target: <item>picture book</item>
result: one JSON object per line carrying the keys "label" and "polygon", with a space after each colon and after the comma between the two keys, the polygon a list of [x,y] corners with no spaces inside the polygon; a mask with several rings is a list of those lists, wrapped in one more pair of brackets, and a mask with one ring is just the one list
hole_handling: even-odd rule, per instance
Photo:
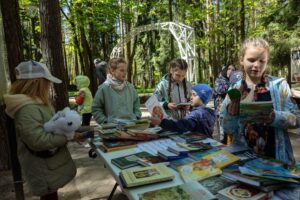
{"label": "picture book", "polygon": [[151,116],[160,118],[161,119],[167,118],[167,115],[164,109],[160,103],[159,102],[156,96],[154,95],[152,95],[145,103],[145,105],[148,110],[151,114]]}
{"label": "picture book", "polygon": [[269,199],[273,196],[273,192],[265,193],[256,188],[246,185],[239,184],[235,184],[235,185],[230,186],[219,191],[217,196],[219,199],[223,199],[242,200],[256,200]]}
{"label": "picture book", "polygon": [[215,198],[213,194],[208,191],[207,189],[197,182],[192,181],[194,182],[189,182],[184,184],[166,188],[152,191],[140,194],[139,197],[140,200],[168,200],[166,199],[173,200],[199,200],[199,196],[202,199],[208,200],[213,199]]}
{"label": "picture book", "polygon": [[175,177],[171,170],[169,168],[162,164],[156,164],[158,165],[153,165],[148,167],[134,168],[125,169],[120,172],[120,178],[124,185],[124,187],[132,187],[144,185],[154,183],[173,180]]}
{"label": "picture book", "polygon": [[240,104],[240,114],[239,119],[240,117],[241,122],[247,123],[256,122],[259,120],[263,120],[265,118],[269,117],[269,116],[273,109],[273,105],[271,101],[261,101],[259,102],[246,102],[248,103],[242,102]]}
{"label": "picture book", "polygon": [[218,168],[213,160],[211,160],[203,158],[203,159],[190,163],[183,165],[177,167],[177,171],[179,171],[179,173],[184,181],[186,182],[193,181],[198,181],[203,180],[210,177],[214,176],[219,175],[222,173],[221,169]]}
{"label": "picture book", "polygon": [[178,136],[184,139],[184,141],[188,143],[191,142],[202,140],[207,138],[207,135],[201,133],[191,132],[186,132],[188,133],[181,134]]}
{"label": "picture book", "polygon": [[121,169],[124,169],[139,165],[138,164],[138,159],[142,158],[146,158],[152,156],[152,155],[147,152],[140,152],[138,153],[137,153],[129,155],[116,158],[112,159],[111,162],[115,165]]}
{"label": "picture book", "polygon": [[219,191],[227,187],[235,184],[236,183],[232,181],[221,176],[213,176],[215,177],[210,177],[206,179],[199,181],[200,184],[209,190],[212,194],[216,195],[218,192]]}
{"label": "picture book", "polygon": [[299,179],[300,177],[292,174],[291,172],[283,167],[281,163],[275,163],[271,161],[264,159],[260,158],[256,158],[258,159],[251,160],[245,163],[243,167],[239,167],[239,168],[241,172],[252,173],[253,175],[257,175],[269,177],[275,177],[292,178]]}
{"label": "picture book", "polygon": [[203,157],[204,159],[213,160],[218,168],[222,168],[221,169],[236,162],[240,160],[240,158],[239,157],[224,150],[220,150],[209,154]]}
{"label": "picture book", "polygon": [[216,148],[212,148],[212,149],[200,151],[192,152],[188,153],[188,156],[195,160],[199,160],[203,158],[205,156],[211,153],[219,151],[220,150]]}

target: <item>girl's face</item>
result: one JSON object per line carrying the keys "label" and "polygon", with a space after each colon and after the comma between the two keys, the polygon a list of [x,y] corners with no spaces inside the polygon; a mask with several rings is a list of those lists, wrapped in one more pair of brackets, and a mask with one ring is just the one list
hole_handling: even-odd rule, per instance
{"label": "girl's face", "polygon": [[171,69],[172,78],[175,82],[179,83],[182,82],[185,77],[187,70],[182,70],[177,67],[173,69]]}
{"label": "girl's face", "polygon": [[240,64],[244,66],[244,69],[246,73],[246,77],[250,78],[251,80],[255,82],[259,82],[260,81],[262,76],[266,69],[268,60],[268,54],[267,50],[261,47],[250,46],[246,49],[244,57],[240,59]]}
{"label": "girl's face", "polygon": [[227,71],[227,77],[229,78],[231,74],[231,73],[235,71],[235,67],[233,65],[229,65]]}
{"label": "girl's face", "polygon": [[197,107],[198,106],[202,105],[202,102],[196,92],[192,90],[192,93],[190,98],[191,102],[191,106]]}
{"label": "girl's face", "polygon": [[111,72],[113,78],[120,81],[125,81],[127,77],[127,65],[124,63],[120,63],[118,64],[116,69],[112,69]]}

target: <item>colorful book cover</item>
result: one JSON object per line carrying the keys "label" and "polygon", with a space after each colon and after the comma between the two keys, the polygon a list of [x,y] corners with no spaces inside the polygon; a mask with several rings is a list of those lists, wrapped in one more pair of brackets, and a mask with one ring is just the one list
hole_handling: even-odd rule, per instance
{"label": "colorful book cover", "polygon": [[203,150],[207,150],[213,148],[210,145],[202,143],[202,142],[193,143],[189,143],[177,142],[176,144],[180,147],[184,148],[189,151],[196,151]]}
{"label": "colorful book cover", "polygon": [[195,160],[199,160],[203,158],[205,156],[211,153],[219,151],[220,150],[216,148],[212,148],[212,149],[200,151],[192,152],[188,153],[188,156],[193,159]]}
{"label": "colorful book cover", "polygon": [[292,178],[300,179],[300,177],[292,174],[291,172],[283,167],[281,163],[275,163],[265,159],[259,158],[257,159],[256,159],[246,162],[243,167],[239,167],[240,171],[243,172],[243,171],[253,173],[253,175],[257,175],[269,177],[269,176],[273,177]]}
{"label": "colorful book cover", "polygon": [[273,194],[272,192],[268,193],[265,193],[256,188],[246,185],[238,184],[236,184],[229,187],[223,189],[218,192],[218,197],[221,199],[225,197],[226,198],[236,200],[256,200],[269,199],[272,195]]}
{"label": "colorful book cover", "polygon": [[209,190],[212,194],[216,195],[218,192],[219,191],[227,187],[235,184],[234,182],[225,178],[221,176],[213,176],[215,177],[210,177],[204,180],[199,181],[200,184]]}
{"label": "colorful book cover", "polygon": [[112,159],[111,162],[115,165],[121,169],[125,169],[131,167],[139,165],[137,161],[141,158],[144,158],[152,156],[150,153],[146,152],[140,152],[138,153],[133,154],[126,156],[124,156]]}
{"label": "colorful book cover", "polygon": [[224,150],[219,150],[221,151],[214,152],[207,155],[203,157],[204,159],[213,160],[215,162],[216,166],[217,167],[221,169],[236,162],[240,160],[240,158],[239,157]]}
{"label": "colorful book cover", "polygon": [[203,158],[203,159],[190,163],[183,165],[177,167],[177,171],[179,171],[179,173],[184,181],[186,182],[193,181],[199,181],[213,176],[220,175],[222,172],[216,165],[214,161],[212,160],[207,159]]}
{"label": "colorful book cover", "polygon": [[256,122],[260,119],[266,118],[269,116],[273,109],[273,105],[271,101],[262,101],[258,102],[246,102],[248,103],[242,102],[240,104],[240,113],[239,117],[242,122],[247,123]]}
{"label": "colorful book cover", "polygon": [[199,197],[206,200],[215,199],[214,195],[207,190],[207,189],[197,182],[189,182],[184,184],[167,188],[157,190],[144,193],[140,194],[139,197],[140,200],[191,200],[199,200]]}
{"label": "colorful book cover", "polygon": [[144,185],[154,183],[166,181],[171,180],[173,180],[175,177],[171,170],[169,168],[162,164],[156,164],[158,165],[154,165],[147,167],[135,168],[131,168],[123,170],[120,173],[121,180],[123,181],[125,187],[132,187]]}
{"label": "colorful book cover", "polygon": [[167,118],[167,115],[164,109],[160,103],[159,102],[156,96],[154,95],[152,95],[145,103],[145,105],[148,110],[151,114],[151,116],[160,118],[161,119]]}

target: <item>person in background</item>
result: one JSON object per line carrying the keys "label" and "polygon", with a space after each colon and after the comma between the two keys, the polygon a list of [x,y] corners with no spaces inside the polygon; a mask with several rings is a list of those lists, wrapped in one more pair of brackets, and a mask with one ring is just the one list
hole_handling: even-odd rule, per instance
{"label": "person in background", "polygon": [[96,58],[94,61],[95,69],[96,69],[96,73],[98,81],[98,85],[100,85],[106,80],[107,72],[106,74],[107,70],[107,63],[105,61],[101,61],[101,59],[100,58]]}
{"label": "person in background", "polygon": [[90,84],[90,81],[88,77],[83,75],[77,75],[75,79],[75,83],[77,87],[78,91],[79,89],[77,96],[75,97],[75,101],[78,106],[78,111],[82,116],[82,126],[88,126],[90,125],[90,121],[92,116],[91,109],[93,98],[90,89],[88,88]]}
{"label": "person in background", "polygon": [[[229,78],[231,75],[236,69],[236,67],[230,61],[222,70],[220,73],[220,75],[215,81],[214,101],[214,107],[219,117],[219,113],[220,107],[227,93],[227,91],[230,85]],[[220,137],[220,141],[224,143],[225,144],[227,143],[226,138],[227,140],[227,136],[224,133],[223,128],[219,123],[219,119],[218,121],[218,125]]]}
{"label": "person in background", "polygon": [[[295,128],[299,127],[299,123],[297,121],[297,114],[295,113],[296,105],[291,102],[291,92],[289,86],[284,78],[280,78],[268,75],[266,71],[269,58],[269,45],[264,39],[258,38],[252,38],[244,41],[241,47],[240,54],[240,63],[243,67],[243,78],[231,87],[240,89],[242,96],[239,98],[232,100],[227,96],[224,101],[220,114],[222,121],[224,131],[233,134],[233,143],[240,143],[245,144],[254,150],[259,149],[257,153],[280,160],[289,165],[294,164],[295,160],[293,155],[293,151],[287,130],[290,128]],[[273,101],[273,110],[267,119],[255,119],[262,122],[254,122],[250,124],[246,123],[239,123],[239,105],[241,101],[244,102]],[[251,129],[257,133],[255,137],[257,141],[253,142],[253,135],[248,131],[251,124]],[[250,143],[248,145],[246,138],[252,138]],[[264,143],[260,143],[263,139]]]}
{"label": "person in background", "polygon": [[[17,138],[17,148],[18,158],[22,169],[22,173],[32,194],[36,196],[40,196],[40,200],[58,200],[57,190],[72,180],[76,173],[76,167],[67,148],[67,138],[63,135],[57,135],[50,133],[46,133],[43,128],[43,124],[51,119],[54,114],[54,110],[49,100],[49,95],[51,82],[56,83],[61,83],[62,81],[52,75],[44,64],[34,61],[26,61],[19,64],[16,68],[16,81],[12,83],[9,94],[3,96],[6,104],[6,113],[14,120]],[[80,135],[76,132],[73,139],[77,140],[80,139]]]}
{"label": "person in background", "polygon": [[211,100],[213,93],[211,87],[205,84],[198,84],[192,87],[192,94],[190,100],[193,108],[189,114],[183,119],[176,121],[169,119],[162,119],[162,120],[157,117],[153,116],[150,120],[153,125],[159,125],[163,129],[169,131],[173,131],[182,133],[187,131],[201,133],[206,135],[211,138],[212,138],[214,126],[216,119],[216,113],[213,109],[206,107],[207,103]]}
{"label": "person in background", "polygon": [[169,117],[175,120],[183,119],[189,110],[191,108],[188,106],[177,107],[176,104],[189,101],[191,94],[191,88],[192,86],[190,82],[185,79],[188,67],[187,62],[183,59],[177,58],[172,60],[169,64],[169,73],[163,77],[159,84],[156,87],[155,94],[165,110]]}
{"label": "person in background", "polygon": [[133,120],[139,119],[141,117],[140,104],[139,96],[138,95],[132,84],[126,81],[127,77],[127,65],[126,61],[122,58],[112,58],[108,64],[108,69],[107,80],[103,84],[99,86],[93,101],[92,106],[92,113],[94,118],[98,124],[107,123],[112,122],[114,118]]}

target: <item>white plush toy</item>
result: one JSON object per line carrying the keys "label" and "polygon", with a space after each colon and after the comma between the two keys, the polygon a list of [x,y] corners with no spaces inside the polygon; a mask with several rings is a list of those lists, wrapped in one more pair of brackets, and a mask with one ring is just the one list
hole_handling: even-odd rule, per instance
{"label": "white plush toy", "polygon": [[63,111],[58,111],[50,120],[43,125],[45,131],[47,132],[51,132],[55,134],[65,135],[69,141],[70,140],[73,139],[74,134],[76,130],[80,127],[81,123],[81,117],[77,112],[73,111],[68,107],[67,107],[62,110]]}

